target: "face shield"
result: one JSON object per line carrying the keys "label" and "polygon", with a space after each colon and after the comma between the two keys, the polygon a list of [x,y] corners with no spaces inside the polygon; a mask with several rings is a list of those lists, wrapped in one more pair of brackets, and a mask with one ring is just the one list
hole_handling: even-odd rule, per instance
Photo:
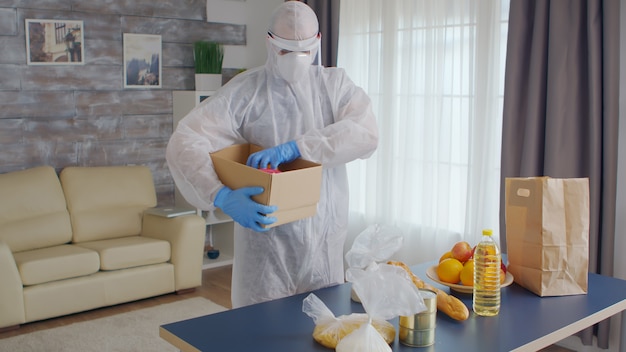
{"label": "face shield", "polygon": [[306,40],[299,41],[295,40],[287,40],[274,35],[268,32],[268,40],[271,45],[272,55],[275,55],[277,70],[280,76],[287,81],[293,83],[299,81],[305,74],[315,58],[319,57],[320,47],[320,34]]}
{"label": "face shield", "polygon": [[308,5],[297,1],[288,1],[279,6],[274,12],[268,33],[268,64],[275,65],[274,71],[287,81],[293,83],[298,81],[305,75],[313,61],[317,58],[317,64],[321,66],[320,52],[321,35],[319,31],[319,26],[316,15]]}

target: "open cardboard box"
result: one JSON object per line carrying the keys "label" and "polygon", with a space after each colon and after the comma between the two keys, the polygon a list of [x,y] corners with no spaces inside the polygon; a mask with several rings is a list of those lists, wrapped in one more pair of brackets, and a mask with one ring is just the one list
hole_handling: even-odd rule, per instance
{"label": "open cardboard box", "polygon": [[237,189],[250,186],[260,186],[264,188],[264,193],[252,197],[256,202],[266,205],[276,205],[279,209],[270,215],[276,217],[278,221],[264,227],[272,227],[315,215],[320,195],[322,172],[322,165],[299,158],[291,162],[279,166],[280,173],[272,174],[247,166],[246,162],[250,154],[262,150],[259,146],[251,144],[240,144],[231,146],[210,154],[216,173],[223,184],[232,189]]}

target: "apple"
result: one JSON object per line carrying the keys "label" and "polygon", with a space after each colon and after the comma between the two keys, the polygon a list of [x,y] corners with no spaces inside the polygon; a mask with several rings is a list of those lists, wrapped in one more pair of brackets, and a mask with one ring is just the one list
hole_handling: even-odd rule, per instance
{"label": "apple", "polygon": [[452,247],[451,251],[452,257],[458,260],[462,263],[464,263],[472,257],[473,253],[472,247],[471,247],[469,243],[465,241],[460,241],[462,242],[458,242]]}
{"label": "apple", "polygon": [[507,267],[506,266],[502,261],[501,259],[501,268],[506,276],[507,271]]}

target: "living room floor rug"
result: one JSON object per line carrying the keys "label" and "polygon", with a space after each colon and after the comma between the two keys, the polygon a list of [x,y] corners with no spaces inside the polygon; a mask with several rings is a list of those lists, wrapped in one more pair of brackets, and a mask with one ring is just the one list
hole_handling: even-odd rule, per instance
{"label": "living room floor rug", "polygon": [[16,336],[0,340],[0,351],[23,352],[119,352],[144,351],[148,352],[179,351],[175,347],[159,337],[159,326],[170,323],[228,310],[207,299],[200,297],[195,297],[189,299],[92,320]]}

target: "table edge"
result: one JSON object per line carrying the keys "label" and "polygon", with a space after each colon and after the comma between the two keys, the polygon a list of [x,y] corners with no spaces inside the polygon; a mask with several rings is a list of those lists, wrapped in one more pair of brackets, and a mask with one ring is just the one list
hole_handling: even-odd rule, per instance
{"label": "table edge", "polygon": [[202,352],[190,344],[180,338],[162,326],[159,326],[159,336],[164,340],[173,346],[181,350],[179,352]]}
{"label": "table edge", "polygon": [[626,310],[626,299],[586,317],[551,333],[517,348],[510,352],[531,352],[536,351],[558,342],[584,329],[591,327],[591,326]]}

